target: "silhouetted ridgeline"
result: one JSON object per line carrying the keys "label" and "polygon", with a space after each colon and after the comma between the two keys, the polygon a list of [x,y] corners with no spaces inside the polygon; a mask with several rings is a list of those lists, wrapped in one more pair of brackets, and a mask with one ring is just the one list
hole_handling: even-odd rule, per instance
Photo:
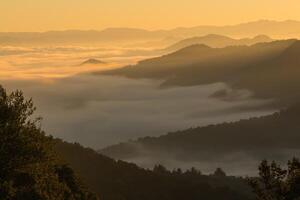
{"label": "silhouetted ridgeline", "polygon": [[162,166],[156,166],[153,171],[143,169],[133,164],[122,161],[117,161],[99,154],[93,150],[81,147],[79,144],[71,144],[58,141],[56,149],[65,159],[78,174],[80,174],[85,183],[104,200],[120,200],[124,199],[137,200],[180,200],[184,199],[195,200],[201,199],[220,200],[243,200],[252,199],[252,194],[244,179],[232,177],[226,177],[222,172],[216,171],[215,175],[208,176],[202,175],[199,171],[192,169],[185,172],[178,170],[172,172],[168,171]]}
{"label": "silhouetted ridgeline", "polygon": [[253,92],[257,97],[270,98],[274,98],[283,103],[293,103],[299,100],[300,82],[300,42],[296,40],[285,40],[266,43],[262,43],[249,46],[236,46],[221,48],[213,48],[203,45],[194,45],[180,50],[174,53],[160,57],[146,60],[140,62],[136,65],[99,73],[109,75],[116,75],[125,76],[131,78],[142,78],[159,79],[164,80],[161,87],[182,86],[189,86],[222,82],[226,83],[234,88],[238,88],[247,89]]}
{"label": "silhouetted ridgeline", "polygon": [[286,155],[292,155],[296,156],[300,149],[299,141],[300,139],[300,104],[272,115],[229,123],[226,123],[201,127],[170,133],[166,135],[158,137],[148,137],[139,139],[135,141],[112,146],[101,150],[100,152],[113,158],[129,160],[138,160],[141,158],[155,161],[157,158],[161,158],[185,162],[211,162],[215,161],[219,162],[228,157],[230,162],[239,162],[248,158],[253,161],[253,159],[257,161],[266,158],[271,159],[282,160],[286,159]]}

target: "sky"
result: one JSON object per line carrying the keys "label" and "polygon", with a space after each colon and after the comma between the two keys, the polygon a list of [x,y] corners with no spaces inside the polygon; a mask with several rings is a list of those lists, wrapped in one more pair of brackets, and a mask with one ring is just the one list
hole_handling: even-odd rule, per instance
{"label": "sky", "polygon": [[300,0],[196,0],[99,0],[1,0],[0,7],[0,32],[21,32],[38,31],[61,30],[75,29],[88,30],[99,30],[111,27],[130,27],[150,29],[168,29],[178,27],[188,27],[200,25],[226,25],[235,24],[262,19],[279,20],[300,20]]}

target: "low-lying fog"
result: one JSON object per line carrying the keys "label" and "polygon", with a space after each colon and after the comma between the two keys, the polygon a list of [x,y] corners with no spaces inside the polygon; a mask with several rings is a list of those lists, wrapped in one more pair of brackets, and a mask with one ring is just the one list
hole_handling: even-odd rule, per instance
{"label": "low-lying fog", "polygon": [[[27,97],[32,97],[38,109],[37,114],[43,117],[42,127],[47,133],[71,142],[78,142],[85,146],[99,149],[114,144],[146,136],[157,136],[173,131],[220,122],[237,120],[254,116],[265,115],[275,110],[256,109],[268,102],[251,98],[251,94],[246,91],[233,91],[222,83],[217,83],[203,86],[187,87],[180,87],[165,89],[159,89],[160,81],[146,80],[134,80],[118,77],[102,76],[94,75],[89,72],[131,64],[145,57],[139,55],[141,51],[113,49],[106,49],[99,47],[50,47],[46,48],[0,47],[0,80],[2,85],[10,91],[17,89],[22,89]],[[189,167],[195,165],[202,170],[215,165],[211,163],[190,163],[186,164],[174,162],[168,165],[172,167]],[[79,65],[89,58],[96,58],[106,63],[102,65]],[[222,93],[223,98],[213,98]],[[245,165],[241,162],[234,163],[236,165]]]}
{"label": "low-lying fog", "polygon": [[258,106],[265,102],[247,98],[247,92],[235,92],[235,96],[233,101],[228,101],[220,100],[210,97],[215,92],[220,90],[227,89],[226,85],[219,83],[203,86],[181,88],[159,89],[160,82],[147,80],[132,80],[124,78],[99,76],[93,75],[80,75],[72,77],[47,81],[33,80],[10,80],[2,81],[3,85],[10,90],[19,88],[24,91],[27,97],[33,97],[35,104],[38,108],[38,114],[44,117],[43,126],[47,133],[51,134],[69,141],[75,141],[87,146],[98,149],[113,144],[145,136],[157,136],[172,131],[219,122],[236,120],[253,116],[269,113],[269,111],[251,111],[242,108],[251,105]]}
{"label": "low-lying fog", "polygon": [[[145,59],[158,54],[152,49],[146,49],[142,48],[138,49],[124,48],[107,46],[103,47],[83,46],[66,46],[32,47],[0,46],[0,65],[1,69],[0,73],[0,77],[5,79],[12,78],[22,79],[43,78],[52,78],[72,76],[79,73],[109,69],[110,69],[136,63],[139,60]],[[100,65],[88,65],[80,66],[80,64],[87,60],[92,59],[98,59],[105,64]]]}
{"label": "low-lying fog", "polygon": [[171,154],[167,156],[163,155],[158,155],[154,157],[138,157],[131,159],[126,160],[126,161],[135,163],[140,166],[146,168],[152,169],[155,165],[160,164],[172,170],[173,169],[181,168],[181,169],[185,170],[189,169],[193,167],[200,170],[204,174],[212,174],[215,170],[217,168],[221,167],[228,175],[239,176],[256,176],[258,171],[257,167],[262,160],[267,159],[270,161],[274,160],[281,165],[285,165],[288,161],[294,157],[298,158],[300,155],[300,149],[283,149],[275,148],[277,149],[266,148],[265,150],[257,149],[257,151],[247,152],[248,151],[226,152],[219,154],[221,155],[216,155],[216,153],[207,153],[210,158],[200,156],[197,161],[188,161],[175,158],[177,157]]}

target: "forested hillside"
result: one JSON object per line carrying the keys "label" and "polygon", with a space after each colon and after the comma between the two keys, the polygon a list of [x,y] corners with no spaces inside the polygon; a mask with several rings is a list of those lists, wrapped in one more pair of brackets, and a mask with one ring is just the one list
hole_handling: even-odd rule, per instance
{"label": "forested hillside", "polygon": [[87,185],[100,196],[101,199],[108,200],[121,200],[125,199],[132,200],[180,200],[184,199],[195,200],[201,199],[220,200],[245,200],[253,198],[251,191],[245,180],[241,178],[231,177],[227,176],[218,170],[212,175],[202,175],[201,172],[194,168],[184,171],[177,169],[173,171],[169,171],[161,165],[157,165],[153,170],[142,169],[136,165],[122,161],[117,161],[99,154],[92,149],[84,148],[78,144],[73,144],[57,141],[57,151],[82,178]]}
{"label": "forested hillside", "polygon": [[108,71],[99,74],[124,76],[131,78],[141,78],[158,79],[163,81],[161,87],[190,86],[214,83],[219,82],[223,82],[236,89],[246,89],[252,91],[256,97],[275,99],[282,104],[296,103],[299,99],[300,75],[299,59],[300,49],[300,42],[296,40],[285,40],[267,43],[263,43],[250,46],[236,46],[221,48],[213,48],[203,45],[194,45],[164,56],[141,61],[136,65]]}
{"label": "forested hillside", "polygon": [[242,160],[246,158],[259,160],[264,158],[283,159],[287,153],[295,156],[299,153],[300,147],[299,143],[300,137],[300,106],[296,105],[268,116],[253,118],[246,120],[241,120],[237,122],[226,123],[188,129],[171,133],[158,137],[151,137],[141,138],[135,141],[116,145],[103,149],[100,152],[109,156],[120,159],[133,160],[137,160],[141,158],[155,161],[159,158],[163,158],[166,160],[180,160],[184,162],[192,162],[219,161],[225,158],[234,159],[235,155],[239,155],[238,159]]}

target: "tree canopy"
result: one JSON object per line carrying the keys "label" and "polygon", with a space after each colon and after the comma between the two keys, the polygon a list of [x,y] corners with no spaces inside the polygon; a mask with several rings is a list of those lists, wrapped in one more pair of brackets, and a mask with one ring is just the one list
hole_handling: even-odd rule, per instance
{"label": "tree canopy", "polygon": [[43,132],[40,127],[40,118],[33,117],[35,108],[31,99],[26,100],[21,91],[16,91],[8,94],[4,88],[0,85],[0,199],[7,200],[16,200],[20,199],[25,200],[73,200],[98,199],[84,187],[71,168],[63,163],[56,155],[54,148],[54,140]]}
{"label": "tree canopy", "polygon": [[256,195],[258,200],[300,200],[300,163],[298,159],[295,158],[289,161],[287,165],[287,169],[283,169],[280,165],[275,162],[270,163],[266,160],[262,161],[259,167],[259,178],[253,178],[248,180],[253,189]]}

